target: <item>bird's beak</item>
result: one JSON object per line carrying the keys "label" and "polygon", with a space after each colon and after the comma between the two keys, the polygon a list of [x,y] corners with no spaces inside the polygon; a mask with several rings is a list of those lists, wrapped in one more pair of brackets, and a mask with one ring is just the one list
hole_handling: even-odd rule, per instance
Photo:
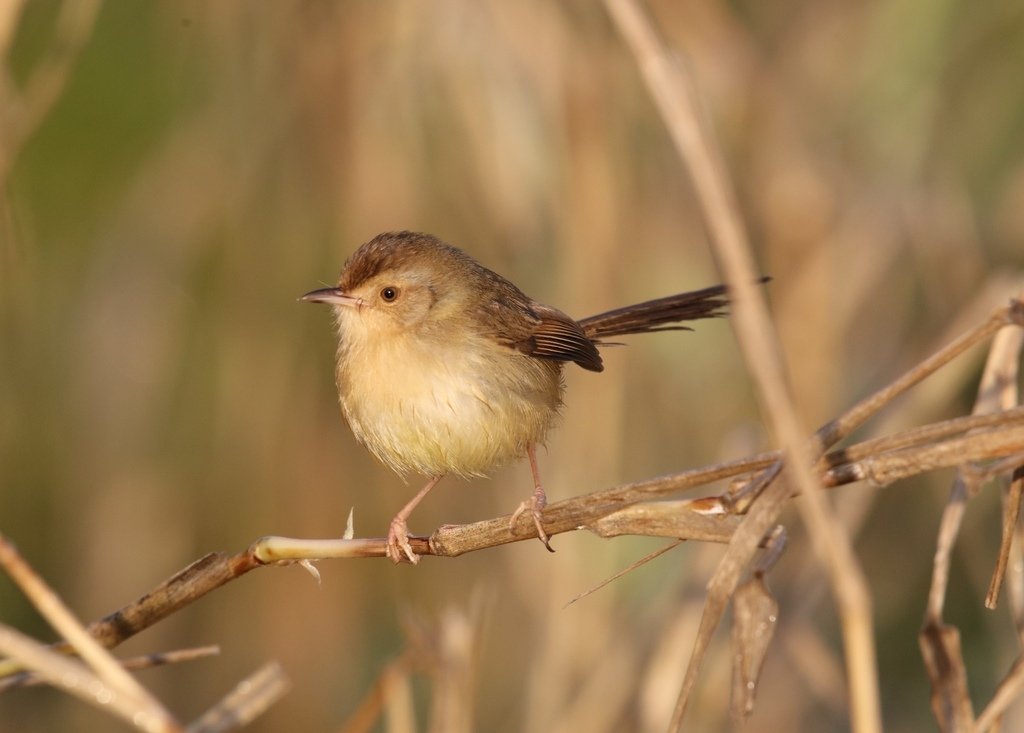
{"label": "bird's beak", "polygon": [[341,306],[356,307],[360,304],[359,298],[347,294],[335,287],[329,287],[311,291],[298,298],[302,301],[324,303]]}

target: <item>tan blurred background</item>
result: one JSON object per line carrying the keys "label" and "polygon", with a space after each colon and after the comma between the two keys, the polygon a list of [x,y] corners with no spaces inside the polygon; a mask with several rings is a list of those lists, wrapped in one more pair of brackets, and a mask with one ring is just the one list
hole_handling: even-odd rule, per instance
{"label": "tan blurred background", "polygon": [[[355,444],[338,413],[332,375],[334,338],[327,310],[295,302],[302,292],[332,282],[347,254],[380,230],[407,228],[435,232],[515,281],[529,294],[577,316],[718,281],[692,191],[630,57],[600,2],[478,1],[192,2],[103,4],[59,96],[0,177],[0,526],[84,620],[112,611],[209,550],[239,550],[260,535],[338,536],[352,506],[358,535],[378,536],[412,491]],[[1024,256],[1024,8],[1017,2],[661,2],[648,5],[660,29],[693,71],[721,140],[779,324],[803,417],[812,428],[909,366],[1020,288]],[[426,731],[433,700],[463,701],[478,731],[660,731],[672,709],[717,547],[685,546],[565,610],[567,600],[660,544],[573,534],[554,538],[555,555],[533,541],[412,568],[377,560],[323,563],[321,588],[299,568],[262,570],[222,589],[126,645],[125,654],[218,642],[221,657],[139,675],[183,719],[194,717],[267,659],[280,659],[295,687],[252,731],[339,731],[381,673],[416,637],[438,653],[394,691],[393,731],[406,698]],[[727,322],[700,323],[697,332],[640,337],[607,354],[605,374],[569,370],[566,418],[540,462],[552,500],[772,447]],[[874,591],[885,721],[892,732],[933,727],[917,642],[938,518],[951,475],[942,474],[884,490],[850,486],[837,494]],[[835,611],[795,514],[786,516],[792,542],[770,581],[782,606],[779,632],[749,731],[848,729]],[[962,625],[972,690],[979,705],[1017,654],[1010,618],[981,609],[998,533],[998,491],[991,487],[972,505],[955,563],[950,621]],[[518,464],[483,482],[444,481],[412,518],[414,532],[509,512],[530,490],[529,468]],[[119,723],[47,689],[0,696],[0,731],[117,731]],[[968,412],[983,354],[976,351],[871,426],[886,430]],[[11,84],[19,89],[53,56],[62,5],[48,0],[18,6],[7,55]],[[694,731],[727,726],[728,649],[721,631],[688,720]],[[0,580],[0,620],[46,639],[50,633],[5,577]]]}

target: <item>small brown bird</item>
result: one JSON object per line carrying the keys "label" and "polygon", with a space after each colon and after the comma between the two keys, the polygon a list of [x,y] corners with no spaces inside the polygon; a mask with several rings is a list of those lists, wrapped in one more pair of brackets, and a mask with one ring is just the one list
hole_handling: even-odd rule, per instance
{"label": "small brown bird", "polygon": [[405,231],[381,234],[361,246],[345,263],[337,286],[305,293],[302,300],[332,304],[339,334],[336,377],[342,412],[357,440],[402,477],[414,472],[430,479],[390,522],[386,554],[394,561],[419,562],[408,541],[407,519],[422,499],[448,473],[465,478],[484,476],[489,470],[526,455],[530,461],[535,488],[531,497],[520,504],[510,523],[510,532],[520,514],[529,508],[540,540],[551,550],[541,517],[546,501],[537,466],[535,446],[543,442],[562,405],[562,366],[569,361],[596,373],[604,369],[598,348],[606,337],[663,330],[690,330],[678,322],[721,316],[728,302],[724,285],[640,303],[576,321],[560,311],[532,300],[510,282],[459,250],[430,235]]}

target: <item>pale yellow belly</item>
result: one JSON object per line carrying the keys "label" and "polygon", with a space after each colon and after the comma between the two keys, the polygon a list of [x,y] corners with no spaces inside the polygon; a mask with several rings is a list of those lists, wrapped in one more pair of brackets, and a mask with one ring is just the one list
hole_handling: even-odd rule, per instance
{"label": "pale yellow belly", "polygon": [[561,394],[561,364],[541,361],[488,342],[474,347],[461,343],[458,348],[432,349],[427,354],[406,346],[397,350],[375,348],[365,349],[338,369],[339,392],[343,413],[357,439],[386,464],[400,474],[481,476],[497,466],[525,456],[528,444],[542,442],[557,415]]}

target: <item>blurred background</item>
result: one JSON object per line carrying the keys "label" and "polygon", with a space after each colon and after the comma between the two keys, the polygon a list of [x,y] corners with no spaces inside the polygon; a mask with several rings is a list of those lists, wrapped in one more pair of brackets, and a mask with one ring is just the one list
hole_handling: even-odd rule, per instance
{"label": "blurred background", "polygon": [[[327,309],[295,302],[306,290],[332,283],[348,253],[380,231],[405,228],[434,232],[513,280],[532,296],[578,316],[719,281],[690,184],[625,47],[600,3],[484,0],[105,3],[8,0],[0,15],[0,46],[6,64],[0,126],[0,526],[83,620],[118,609],[209,550],[239,551],[261,535],[338,537],[353,506],[357,536],[379,536],[413,491],[356,445],[339,415],[333,379],[334,334]],[[652,2],[647,6],[664,36],[693,72],[725,152],[785,347],[802,416],[810,430],[909,367],[1020,290],[1024,248],[1024,5],[1003,0],[969,3],[909,1]],[[567,609],[570,598],[664,543],[573,534],[556,536],[554,556],[532,541],[411,568],[379,560],[321,563],[322,586],[299,568],[265,569],[232,583],[128,643],[119,655],[218,643],[221,657],[139,675],[183,720],[195,717],[266,660],[280,660],[295,687],[250,730],[342,731],[381,678],[393,730],[459,730],[444,710],[478,731],[660,731],[670,716],[719,547],[683,546]],[[607,353],[604,374],[569,369],[564,421],[539,459],[551,500],[772,448],[728,323],[701,322],[695,332],[643,336]],[[846,487],[833,496],[852,532],[873,590],[886,730],[914,731],[933,727],[917,644],[939,515],[952,477],[947,472],[887,488]],[[795,514],[788,513],[790,546],[768,581],[781,602],[780,624],[749,731],[848,729],[840,638],[827,587]],[[1012,618],[981,607],[999,536],[999,490],[992,485],[972,503],[957,551],[948,620],[961,626],[975,706],[982,707],[1018,652]],[[445,480],[412,517],[415,532],[510,512],[532,489],[526,464],[478,481]],[[936,376],[862,431],[862,436],[968,413],[984,355],[979,349]],[[31,689],[0,696],[0,731],[115,730],[121,724],[50,689]],[[688,722],[697,731],[728,725],[729,633],[717,634]],[[6,578],[0,578],[0,621],[49,640],[51,632]],[[42,89],[38,120],[19,117],[19,94]],[[1024,726],[1020,705],[1005,729]]]}

